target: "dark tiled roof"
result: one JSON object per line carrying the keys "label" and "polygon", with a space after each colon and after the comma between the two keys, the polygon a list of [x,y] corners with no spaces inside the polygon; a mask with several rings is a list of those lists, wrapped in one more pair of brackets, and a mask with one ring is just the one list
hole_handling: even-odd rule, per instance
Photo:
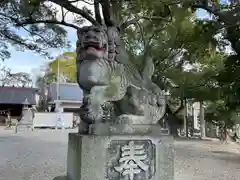
{"label": "dark tiled roof", "polygon": [[15,87],[14,87],[0,87],[0,104],[24,104],[26,101],[27,98],[28,104],[36,105],[36,100],[35,96],[38,89],[34,88]]}
{"label": "dark tiled roof", "polygon": [[[83,92],[78,85],[79,84],[73,83],[62,83],[60,84],[59,85],[59,90],[60,100],[80,101],[82,100],[83,96]],[[55,83],[53,84],[51,84],[49,88],[49,95],[51,100],[57,100],[57,84]]]}

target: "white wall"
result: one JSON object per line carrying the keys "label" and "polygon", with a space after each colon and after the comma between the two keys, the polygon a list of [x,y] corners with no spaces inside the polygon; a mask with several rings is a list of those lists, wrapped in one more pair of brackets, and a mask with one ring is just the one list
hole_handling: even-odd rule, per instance
{"label": "white wall", "polygon": [[39,106],[40,102],[40,95],[37,93],[35,94],[36,106]]}
{"label": "white wall", "polygon": [[[54,112],[37,112],[36,111],[35,116],[33,121],[34,127],[46,127],[55,128],[58,118],[58,113]],[[73,126],[73,120],[74,118],[73,113],[62,113],[62,119],[64,128],[72,128]]]}
{"label": "white wall", "polygon": [[81,107],[81,103],[62,103],[61,106],[63,108],[70,108],[77,109]]}
{"label": "white wall", "polygon": [[200,130],[199,118],[198,117],[200,114],[200,103],[199,102],[195,102],[194,104],[193,102],[193,119],[194,123],[193,121],[194,127],[194,129]]}

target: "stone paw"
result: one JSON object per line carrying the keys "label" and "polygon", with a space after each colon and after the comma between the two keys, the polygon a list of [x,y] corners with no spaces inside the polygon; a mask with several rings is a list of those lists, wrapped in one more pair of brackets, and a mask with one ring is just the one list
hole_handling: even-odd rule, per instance
{"label": "stone paw", "polygon": [[79,125],[79,130],[77,131],[81,134],[89,134],[89,124],[88,124],[83,121],[81,121]]}

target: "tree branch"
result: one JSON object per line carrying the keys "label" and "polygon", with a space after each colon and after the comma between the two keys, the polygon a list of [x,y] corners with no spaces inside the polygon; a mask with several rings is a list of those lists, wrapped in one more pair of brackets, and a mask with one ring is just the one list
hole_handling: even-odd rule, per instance
{"label": "tree branch", "polygon": [[171,22],[171,20],[167,20],[166,17],[156,16],[141,16],[142,19],[151,20],[165,20]]}
{"label": "tree branch", "polygon": [[[226,11],[223,9],[222,11],[219,4],[216,4],[212,6],[211,7],[206,4],[202,3],[200,4],[194,3],[196,4],[191,4],[191,7],[195,9],[201,9],[205,10],[209,13],[214,15],[218,17],[220,22],[221,21],[228,25],[232,26],[230,25],[237,23],[239,21],[239,17],[237,16],[232,16],[232,18],[229,18],[229,15],[233,15],[234,14],[239,13],[239,8],[240,8],[239,4],[233,5],[231,5],[227,11]],[[231,7],[231,10],[228,10],[230,9]]]}
{"label": "tree branch", "polygon": [[124,29],[133,24],[137,24],[140,19],[141,18],[136,17],[132,19],[124,22],[120,25],[120,29]]}
{"label": "tree branch", "polygon": [[62,6],[61,9],[62,21],[63,23],[65,21],[65,17],[64,8]]}
{"label": "tree branch", "polygon": [[7,2],[9,0],[0,0],[0,4],[3,4]]}
{"label": "tree branch", "polygon": [[164,17],[158,16],[138,16],[140,17],[136,17],[130,20],[123,22],[120,27],[122,28],[120,29],[124,29],[133,24],[137,24],[138,23],[140,19],[153,20],[164,20],[171,22],[172,18],[169,20],[168,20]]}
{"label": "tree branch", "polygon": [[72,3],[75,3],[81,1],[79,0],[73,0],[68,2]]}
{"label": "tree branch", "polygon": [[[230,13],[228,12],[222,11],[218,8],[213,8],[203,4],[194,4],[190,6],[193,8],[198,9],[202,9],[208,12],[209,13],[214,15],[218,17],[220,21],[224,22],[226,25],[230,25],[236,23],[236,21],[234,23],[233,20],[235,20],[234,18],[230,19],[232,18],[228,18],[227,13]],[[233,14],[235,13],[233,12],[232,12]]]}
{"label": "tree branch", "polygon": [[[47,44],[49,44],[49,42],[41,35],[37,33],[29,31],[27,28],[23,27],[22,27],[25,31],[31,34],[33,34],[39,37]],[[34,42],[34,38],[32,36],[32,38]]]}
{"label": "tree branch", "polygon": [[33,50],[33,46],[32,46],[21,41],[16,39],[17,38],[14,38],[6,34],[4,34],[5,37],[10,40],[25,47],[31,50]]}
{"label": "tree branch", "polygon": [[100,13],[100,8],[99,7],[100,3],[99,5],[99,0],[94,0],[94,9],[96,21],[100,23],[101,25],[102,23],[102,19]]}
{"label": "tree branch", "polygon": [[75,3],[80,1],[90,5],[94,5],[94,3],[87,2],[86,0],[73,0],[68,2],[73,3]]}
{"label": "tree branch", "polygon": [[111,26],[116,25],[114,21],[112,11],[111,13],[111,8],[110,1],[108,0],[99,0],[99,1],[102,6],[102,10],[104,19],[106,26]]}
{"label": "tree branch", "polygon": [[17,26],[19,27],[32,24],[44,23],[53,24],[63,25],[69,27],[71,27],[75,29],[79,29],[79,27],[73,24],[67,23],[65,21],[49,20],[36,20],[28,19],[22,22],[17,22],[16,25]]}
{"label": "tree branch", "polygon": [[66,0],[48,0],[64,8],[69,11],[77,14],[80,15],[84,18],[90,22],[94,25],[99,25],[99,23],[88,13],[83,10],[78,8],[71,4],[72,3]]}
{"label": "tree branch", "polygon": [[17,19],[8,15],[4,13],[0,12],[0,16],[2,16],[9,19],[10,20],[16,23],[17,23]]}
{"label": "tree branch", "polygon": [[181,99],[181,103],[179,107],[178,106],[177,110],[174,110],[176,111],[172,113],[175,115],[177,115],[184,107],[184,103],[183,99]]}
{"label": "tree branch", "polygon": [[218,16],[220,15],[219,11],[220,12],[219,10],[213,10],[212,8],[205,5],[199,4],[195,4],[191,5],[192,8],[201,9],[205,10],[210,13]]}
{"label": "tree branch", "polygon": [[14,22],[17,27],[19,27],[31,24],[45,23],[52,24],[56,24],[65,26],[74,28],[75,29],[79,29],[79,27],[73,24],[68,23],[64,21],[52,20],[34,20],[31,18],[27,19],[23,21],[22,22],[18,20],[19,19],[6,15],[8,14],[2,13],[0,11],[0,16],[2,16],[9,19]]}
{"label": "tree branch", "polygon": [[[94,3],[91,3],[84,0],[81,0],[83,2],[89,5],[94,5]],[[78,0],[78,1],[79,1],[79,0]]]}
{"label": "tree branch", "polygon": [[[122,28],[120,29],[124,29],[131,25],[137,24],[138,23],[140,19],[153,20],[166,20],[165,18],[157,16],[150,17],[146,16],[142,16],[140,17],[135,17],[135,18],[128,21],[123,22],[120,27]],[[169,21],[170,23],[170,20]]]}

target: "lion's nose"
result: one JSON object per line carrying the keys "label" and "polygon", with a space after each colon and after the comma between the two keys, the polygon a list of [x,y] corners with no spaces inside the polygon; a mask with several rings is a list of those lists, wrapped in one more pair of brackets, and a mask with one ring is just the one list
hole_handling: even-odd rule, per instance
{"label": "lion's nose", "polygon": [[86,34],[86,38],[96,38],[96,34],[92,31],[88,31],[87,36]]}

